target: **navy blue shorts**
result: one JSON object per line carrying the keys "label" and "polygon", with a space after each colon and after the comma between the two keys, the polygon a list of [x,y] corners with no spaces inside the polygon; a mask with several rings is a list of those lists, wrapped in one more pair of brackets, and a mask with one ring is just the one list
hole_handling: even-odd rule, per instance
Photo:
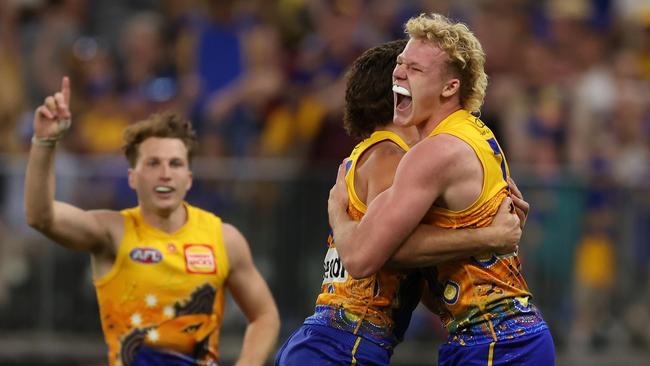
{"label": "navy blue shorts", "polygon": [[471,366],[553,366],[555,359],[554,346],[551,334],[547,328],[539,333],[520,337],[510,340],[499,341],[488,344],[469,346],[462,346],[445,344],[440,347],[438,366],[454,366],[458,365]]}
{"label": "navy blue shorts", "polygon": [[282,366],[327,365],[370,365],[385,366],[389,365],[391,352],[364,338],[348,332],[325,326],[303,324],[284,344],[276,356],[275,365]]}
{"label": "navy blue shorts", "polygon": [[[134,359],[130,365],[135,366],[193,366],[198,364],[195,358],[173,351],[162,350],[153,348],[146,345],[141,345]],[[208,365],[218,365],[213,360]]]}

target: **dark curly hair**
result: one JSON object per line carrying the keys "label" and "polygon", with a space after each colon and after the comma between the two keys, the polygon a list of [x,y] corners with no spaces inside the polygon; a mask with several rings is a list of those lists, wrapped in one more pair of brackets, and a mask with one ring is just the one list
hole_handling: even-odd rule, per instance
{"label": "dark curly hair", "polygon": [[138,150],[141,143],[149,137],[170,138],[176,138],[181,139],[188,151],[188,163],[196,151],[198,145],[196,132],[194,131],[190,122],[179,115],[172,112],[164,112],[150,115],[147,119],[138,122],[126,128],[123,135],[124,144],[122,148],[131,168],[135,167],[138,157]]}
{"label": "dark curly hair", "polygon": [[347,133],[353,137],[364,138],[368,137],[376,128],[392,122],[393,114],[392,73],[395,66],[397,57],[405,47],[407,40],[403,39],[389,42],[365,51],[361,56],[354,61],[346,75],[347,80],[345,97],[344,118],[344,127]]}

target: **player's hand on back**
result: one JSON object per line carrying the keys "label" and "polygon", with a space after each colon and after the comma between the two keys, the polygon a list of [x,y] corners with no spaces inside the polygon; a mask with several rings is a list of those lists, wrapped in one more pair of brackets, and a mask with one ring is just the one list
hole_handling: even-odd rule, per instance
{"label": "player's hand on back", "polygon": [[509,176],[507,180],[511,193],[512,193],[511,197],[514,205],[515,212],[519,218],[521,228],[524,228],[529,211],[530,207],[529,203],[523,199],[523,195],[518,188],[514,180]]}
{"label": "player's hand on back", "polygon": [[490,226],[494,228],[497,235],[497,239],[494,244],[497,254],[505,254],[517,252],[519,243],[522,233],[519,216],[511,212],[512,201],[510,197],[503,198],[503,200]]}
{"label": "player's hand on back", "polygon": [[44,102],[36,110],[34,120],[34,138],[39,142],[47,144],[55,142],[62,137],[65,132],[69,129],[71,123],[70,100],[70,83],[68,77],[62,77],[61,90],[45,98]]}
{"label": "player's hand on back", "polygon": [[328,201],[328,208],[329,222],[331,227],[334,228],[341,217],[347,213],[348,199],[347,185],[345,179],[347,158],[340,165],[338,171],[336,183],[330,190]]}

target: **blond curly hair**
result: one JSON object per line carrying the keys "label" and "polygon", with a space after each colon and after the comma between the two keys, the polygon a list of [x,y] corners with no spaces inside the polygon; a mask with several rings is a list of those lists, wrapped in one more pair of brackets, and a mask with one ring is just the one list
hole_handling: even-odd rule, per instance
{"label": "blond curly hair", "polygon": [[409,20],[405,25],[406,33],[412,38],[429,40],[439,47],[449,56],[451,70],[460,78],[460,103],[463,108],[471,112],[478,112],[484,100],[488,79],[484,70],[485,54],[479,41],[465,24],[452,22],[449,18],[439,14],[422,14]]}

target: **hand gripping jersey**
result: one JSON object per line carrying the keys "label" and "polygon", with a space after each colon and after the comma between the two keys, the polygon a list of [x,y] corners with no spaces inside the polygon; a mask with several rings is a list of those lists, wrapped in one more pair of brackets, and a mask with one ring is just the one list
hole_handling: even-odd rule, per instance
{"label": "hand gripping jersey", "polygon": [[224,304],[223,285],[228,276],[228,262],[222,238],[220,217],[184,203],[187,213],[187,221],[181,229],[172,234],[165,233],[145,223],[138,207],[122,211],[125,227],[124,236],[120,244],[115,262],[109,273],[95,281],[103,331],[109,350],[109,365],[116,366],[159,364],[170,365],[216,365],[218,339]]}
{"label": "hand gripping jersey", "polygon": [[[440,316],[450,334],[449,342],[453,344],[468,345],[488,343],[534,333],[546,329],[546,325],[531,300],[532,296],[520,271],[521,267],[516,252],[509,255],[492,255],[442,263],[428,271],[430,287],[435,298]],[[448,134],[457,137],[472,147],[483,167],[483,188],[479,198],[467,209],[460,211],[453,211],[433,206],[423,222],[445,228],[473,228],[489,226],[508,190],[506,179],[509,174],[508,166],[504,155],[492,132],[482,121],[465,110],[459,110],[442,121],[429,135]]]}
{"label": "hand gripping jersey", "polygon": [[[403,271],[384,269],[369,277],[357,281],[348,275],[339,257],[331,232],[328,237],[328,249],[324,262],[324,275],[321,294],[317,297],[315,314],[305,320],[305,324],[323,325],[357,334],[387,349],[391,349],[401,341],[410,320],[412,311],[418,304],[421,292],[420,274],[416,271]],[[354,175],[357,161],[368,148],[383,141],[390,141],[406,151],[409,147],[397,134],[387,131],[377,131],[356,146],[350,156],[346,166],[346,180],[349,198],[348,212],[354,220],[360,220],[366,211],[366,206],[358,197],[354,188]]]}

